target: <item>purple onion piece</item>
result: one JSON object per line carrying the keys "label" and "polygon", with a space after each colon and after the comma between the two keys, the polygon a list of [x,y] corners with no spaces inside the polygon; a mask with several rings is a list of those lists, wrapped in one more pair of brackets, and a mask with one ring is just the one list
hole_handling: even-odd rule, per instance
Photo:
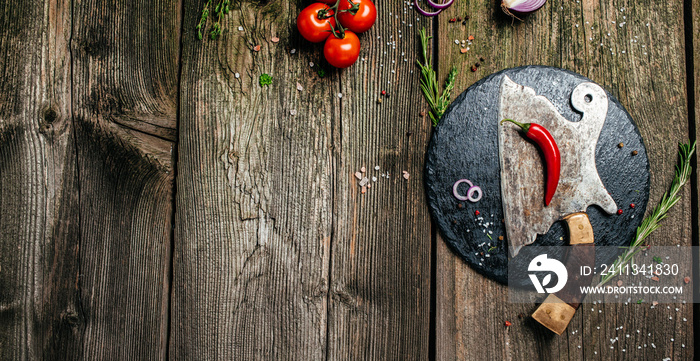
{"label": "purple onion piece", "polygon": [[433,12],[429,12],[425,10],[422,9],[418,4],[418,0],[414,0],[414,5],[419,13],[424,16],[430,17],[434,16],[438,14],[443,10],[441,9],[436,10],[438,11]]}
{"label": "purple onion piece", "polygon": [[[503,7],[511,11],[514,11],[520,13],[527,13],[536,11],[540,8],[545,4],[546,0],[525,0],[523,1],[503,0]],[[512,3],[517,3],[513,5]]]}
{"label": "purple onion piece", "polygon": [[455,0],[449,0],[441,4],[439,4],[432,0],[427,0],[428,4],[432,7],[436,9],[440,9],[441,10],[451,6],[454,1]]}
{"label": "purple onion piece", "polygon": [[[483,193],[480,187],[478,186],[472,186],[468,189],[467,196],[468,200],[473,203],[478,202],[482,197]],[[477,197],[473,197],[474,192],[478,192],[478,196]]]}
{"label": "purple onion piece", "polygon": [[459,200],[464,201],[469,200],[469,196],[463,196],[458,193],[458,186],[462,183],[466,183],[469,185],[469,189],[473,188],[474,187],[472,183],[472,182],[467,179],[461,179],[457,181],[456,181],[453,186],[453,196]]}

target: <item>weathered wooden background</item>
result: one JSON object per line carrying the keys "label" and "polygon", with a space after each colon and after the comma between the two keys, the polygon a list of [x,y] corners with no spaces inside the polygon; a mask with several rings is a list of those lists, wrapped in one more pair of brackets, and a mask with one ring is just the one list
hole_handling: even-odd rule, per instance
{"label": "weathered wooden background", "polygon": [[[493,0],[460,0],[435,19],[421,17],[403,1],[377,1],[379,23],[361,37],[363,59],[347,70],[331,70],[322,59],[321,47],[303,41],[295,28],[296,15],[309,1],[235,1],[221,40],[197,41],[194,28],[204,1],[0,0],[0,360],[188,359],[415,360],[551,359],[556,360],[694,358],[694,305],[652,309],[643,305],[595,305],[595,312],[581,308],[564,336],[555,337],[525,317],[535,306],[508,304],[506,288],[478,275],[450,253],[432,225],[425,201],[422,175],[424,156],[431,131],[419,85],[417,28],[426,27],[432,34],[440,80],[454,64],[460,71],[454,96],[485,75],[512,66],[539,64],[563,67],[587,76],[610,90],[636,119],[649,151],[652,171],[651,209],[670,184],[678,142],[696,137],[700,119],[700,1],[554,0],[521,23],[502,16]],[[682,200],[652,239],[652,244],[698,244],[698,185],[696,176]],[[362,195],[353,174],[363,166],[379,180]],[[453,42],[471,37],[475,38],[466,55]],[[271,87],[257,85],[261,73],[273,75]],[[376,102],[382,89],[391,95]],[[483,57],[476,73],[469,68]],[[450,24],[449,18],[470,18]]]}

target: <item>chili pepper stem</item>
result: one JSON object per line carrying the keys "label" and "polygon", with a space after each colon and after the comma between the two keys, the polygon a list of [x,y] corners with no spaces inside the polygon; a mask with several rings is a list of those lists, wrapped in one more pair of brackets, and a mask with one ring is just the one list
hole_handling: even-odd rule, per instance
{"label": "chili pepper stem", "polygon": [[528,131],[530,127],[530,123],[523,123],[525,124],[512,120],[514,119],[502,119],[500,123],[502,124],[507,121],[515,124],[520,127],[520,128],[526,132]]}

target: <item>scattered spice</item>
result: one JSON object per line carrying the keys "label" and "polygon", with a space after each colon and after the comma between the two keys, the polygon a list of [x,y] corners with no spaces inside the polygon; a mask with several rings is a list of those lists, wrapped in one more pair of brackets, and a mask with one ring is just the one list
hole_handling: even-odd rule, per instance
{"label": "scattered spice", "polygon": [[618,148],[623,148],[624,147],[624,143],[621,142],[618,144]]}
{"label": "scattered spice", "polygon": [[635,208],[635,204],[633,203],[631,203],[630,206],[630,208]]}
{"label": "scattered spice", "polygon": [[271,39],[272,42],[275,43],[279,42],[280,38],[279,40],[279,37],[273,36]]}
{"label": "scattered spice", "polygon": [[380,98],[378,98],[377,101],[377,103],[381,104],[383,100]]}
{"label": "scattered spice", "polygon": [[296,84],[296,87],[298,91],[303,91],[304,88],[303,87],[298,81]]}
{"label": "scattered spice", "polygon": [[462,203],[458,203],[457,206],[457,207],[461,209],[462,207],[463,209],[463,204]]}
{"label": "scattered spice", "polygon": [[474,40],[474,36],[470,35],[470,37],[469,35],[467,39],[470,41],[473,41]]}
{"label": "scattered spice", "polygon": [[639,153],[637,152],[639,151],[635,150],[630,153],[634,156],[635,156]]}
{"label": "scattered spice", "polygon": [[451,18],[453,19],[449,19],[449,23],[453,23],[457,21],[457,19],[455,18]]}
{"label": "scattered spice", "polygon": [[359,180],[363,179],[362,178],[362,173],[358,171],[359,172],[357,172],[353,175]]}
{"label": "scattered spice", "polygon": [[623,214],[623,210],[622,209],[618,209],[617,213],[618,215],[622,215]]}
{"label": "scattered spice", "polygon": [[477,67],[473,65],[472,67],[471,65],[471,70],[472,72],[476,72],[477,71]]}
{"label": "scattered spice", "polygon": [[480,213],[477,209],[475,212],[475,216],[479,216],[480,214]]}
{"label": "scattered spice", "polygon": [[326,74],[324,69],[318,69],[317,71],[317,75],[321,78],[325,77]]}
{"label": "scattered spice", "polygon": [[410,176],[408,172],[406,171],[401,172],[403,173],[403,178],[407,180],[408,180]]}
{"label": "scattered spice", "polygon": [[509,321],[505,321],[504,323],[506,327],[508,327],[512,326],[512,323]]}
{"label": "scattered spice", "polygon": [[683,278],[685,284],[688,284],[690,282],[691,278],[687,276],[685,278],[684,276],[684,280]]}
{"label": "scattered spice", "polygon": [[617,282],[617,286],[622,286],[623,285],[623,281],[622,280],[618,280]]}
{"label": "scattered spice", "polygon": [[253,48],[253,50],[257,52],[260,51],[261,47],[261,45],[255,45]]}
{"label": "scattered spice", "polygon": [[381,95],[386,95],[386,91],[384,90],[382,90],[381,93]]}
{"label": "scattered spice", "polygon": [[366,167],[362,166],[364,167],[361,167],[360,171],[363,173],[367,172],[366,171]]}
{"label": "scattered spice", "polygon": [[498,237],[498,240],[501,241],[505,238],[501,235],[501,236]]}
{"label": "scattered spice", "polygon": [[658,281],[657,282],[659,281],[659,277],[655,276],[654,276],[650,278],[654,281]]}
{"label": "scattered spice", "polygon": [[466,48],[461,48],[460,51],[463,55],[465,53],[469,50]]}

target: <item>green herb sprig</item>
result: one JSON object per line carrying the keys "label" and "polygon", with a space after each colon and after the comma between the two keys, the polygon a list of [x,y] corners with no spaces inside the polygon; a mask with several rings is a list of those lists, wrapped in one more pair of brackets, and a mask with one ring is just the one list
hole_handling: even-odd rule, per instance
{"label": "green herb sprig", "polygon": [[264,73],[260,75],[259,79],[259,83],[261,87],[269,85],[273,84],[272,83],[272,77],[268,74]]}
{"label": "green herb sprig", "polygon": [[[216,39],[221,34],[222,30],[221,20],[223,16],[229,13],[230,0],[219,0],[214,10],[214,13],[216,18],[210,30],[210,39]],[[207,0],[202,10],[199,22],[196,26],[198,40],[203,40],[203,31],[206,31],[206,26],[209,15],[210,7],[213,0]]]}
{"label": "green herb sprig", "polygon": [[445,87],[441,93],[436,74],[432,66],[432,61],[428,54],[428,42],[432,37],[426,34],[425,28],[419,30],[421,42],[423,62],[416,61],[421,70],[421,76],[420,85],[425,98],[430,108],[429,116],[430,116],[433,126],[437,126],[439,120],[449,105],[450,101],[451,92],[454,87],[454,82],[458,72],[455,66],[450,71],[445,82]]}
{"label": "green herb sprig", "polygon": [[669,191],[665,193],[660,202],[654,209],[652,213],[643,220],[641,225],[637,229],[635,238],[630,245],[625,253],[619,256],[610,269],[612,271],[602,277],[598,287],[603,285],[618,275],[620,270],[633,259],[636,254],[645,249],[644,240],[654,231],[659,228],[662,220],[666,218],[670,209],[679,202],[681,189],[690,179],[692,171],[692,166],[690,161],[696,147],[695,141],[691,144],[679,144],[679,152],[680,162],[675,171],[675,175]]}

